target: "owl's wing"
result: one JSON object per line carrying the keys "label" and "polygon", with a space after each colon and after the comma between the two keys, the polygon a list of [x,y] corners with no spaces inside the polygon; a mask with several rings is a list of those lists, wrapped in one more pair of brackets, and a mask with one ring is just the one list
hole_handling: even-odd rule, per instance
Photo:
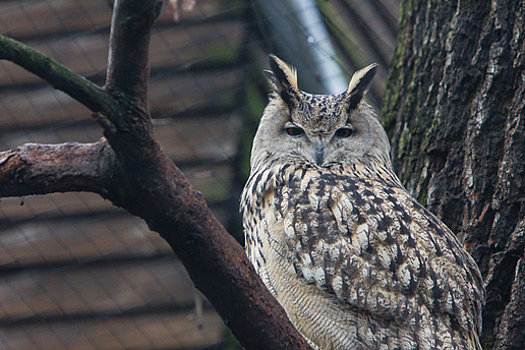
{"label": "owl's wing", "polygon": [[335,295],[341,302],[379,317],[407,323],[431,322],[428,316],[422,317],[423,310],[436,316],[449,314],[467,331],[479,331],[481,327],[480,311],[484,296],[479,271],[471,257],[466,253],[450,230],[409,195],[401,186],[383,181],[364,179],[353,179],[346,176],[320,172],[311,176],[301,176],[276,193],[276,211],[281,215],[290,261],[300,276],[324,291]]}

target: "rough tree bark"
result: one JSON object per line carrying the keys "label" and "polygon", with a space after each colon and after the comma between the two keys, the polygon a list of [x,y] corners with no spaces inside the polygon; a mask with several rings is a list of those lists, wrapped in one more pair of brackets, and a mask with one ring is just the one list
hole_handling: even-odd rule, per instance
{"label": "rough tree bark", "polygon": [[149,74],[148,55],[150,28],[160,12],[161,2],[157,0],[123,0],[116,2],[112,22],[107,80],[105,88],[100,88],[48,58],[13,40],[0,36],[0,59],[10,60],[46,80],[56,88],[65,92],[92,110],[97,121],[104,130],[105,138],[93,144],[68,143],[59,145],[28,144],[13,150],[0,152],[0,197],[17,196],[72,191],[92,191],[142,218],[167,241],[183,263],[196,286],[205,294],[245,349],[311,349],[291,324],[282,308],[267,290],[249,262],[242,248],[225,230],[209,210],[201,193],[194,189],[165,153],[155,136],[147,106],[147,87]]}
{"label": "rough tree bark", "polygon": [[396,171],[411,193],[435,213],[457,233],[478,263],[485,280],[487,293],[483,324],[482,344],[485,349],[525,349],[525,343],[525,139],[525,52],[523,32],[525,28],[525,5],[523,0],[462,1],[458,0],[404,0],[402,7],[397,49],[392,65],[383,108],[384,122],[392,141],[392,153]]}

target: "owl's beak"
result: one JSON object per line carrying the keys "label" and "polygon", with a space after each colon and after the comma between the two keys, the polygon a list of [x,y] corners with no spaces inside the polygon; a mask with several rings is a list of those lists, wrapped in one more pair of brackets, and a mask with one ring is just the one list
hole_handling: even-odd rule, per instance
{"label": "owl's beak", "polygon": [[325,158],[324,151],[324,143],[322,139],[320,137],[316,145],[315,150],[316,164],[320,166],[324,163],[324,156]]}

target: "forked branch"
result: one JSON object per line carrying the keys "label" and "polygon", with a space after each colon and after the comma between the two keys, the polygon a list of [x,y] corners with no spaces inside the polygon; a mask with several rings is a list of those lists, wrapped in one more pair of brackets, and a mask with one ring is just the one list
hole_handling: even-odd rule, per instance
{"label": "forked branch", "polygon": [[33,144],[26,144],[15,149],[0,153],[0,197],[21,196],[59,192],[86,191],[102,194],[104,184],[107,180],[101,175],[107,172],[108,162],[112,157],[112,151],[104,139],[96,143],[84,144],[71,142],[57,145]]}

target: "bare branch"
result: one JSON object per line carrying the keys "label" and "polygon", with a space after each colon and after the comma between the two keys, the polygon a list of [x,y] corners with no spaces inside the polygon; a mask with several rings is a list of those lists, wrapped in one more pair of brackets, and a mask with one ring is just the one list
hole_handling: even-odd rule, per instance
{"label": "bare branch", "polygon": [[111,29],[109,59],[106,87],[109,92],[118,91],[133,99],[142,108],[146,109],[147,90],[149,74],[149,62],[148,57],[150,34],[150,29],[154,21],[161,12],[162,1],[149,1],[135,0],[133,1],[116,1],[114,10]]}
{"label": "bare branch", "polygon": [[108,155],[113,153],[103,138],[100,142],[88,144],[68,143],[54,145],[26,144],[14,150],[0,152],[0,197],[7,197],[58,192],[81,191],[88,191],[98,193],[103,193],[101,174],[101,167],[106,167],[109,162],[103,162],[102,159],[108,160]]}

